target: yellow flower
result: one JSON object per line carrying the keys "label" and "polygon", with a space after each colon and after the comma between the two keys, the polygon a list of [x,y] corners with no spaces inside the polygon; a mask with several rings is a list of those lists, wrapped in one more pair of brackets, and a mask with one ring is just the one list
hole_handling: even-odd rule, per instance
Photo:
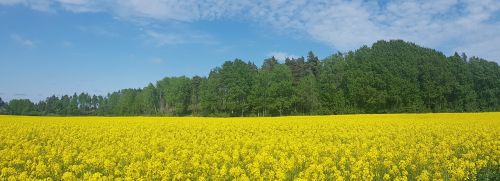
{"label": "yellow flower", "polygon": [[487,167],[499,166],[498,135],[500,128],[499,113],[475,113],[451,114],[403,114],[281,117],[255,118],[142,117],[46,117],[0,116],[0,180],[35,180],[39,179],[68,180],[271,180],[429,180],[464,180],[474,178]]}

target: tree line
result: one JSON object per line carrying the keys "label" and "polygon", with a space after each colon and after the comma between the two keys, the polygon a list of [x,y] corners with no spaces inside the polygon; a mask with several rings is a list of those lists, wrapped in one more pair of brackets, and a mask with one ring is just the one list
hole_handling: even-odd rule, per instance
{"label": "tree line", "polygon": [[288,58],[282,63],[273,57],[266,59],[260,67],[251,62],[246,62],[239,59],[224,62],[222,66],[212,69],[208,76],[181,77],[167,77],[141,89],[125,89],[110,93],[106,96],[90,95],[86,93],[49,97],[35,104],[27,99],[15,99],[5,103],[0,99],[0,113],[23,115],[103,115],[108,116],[127,115],[210,116],[267,116],[341,114],[364,113],[404,113],[500,111],[500,68],[498,64],[476,57],[467,57],[463,52],[460,56],[458,53],[448,57],[438,51],[400,40],[377,41],[370,47],[364,46],[354,51],[334,54],[321,60],[311,52],[304,58]]}

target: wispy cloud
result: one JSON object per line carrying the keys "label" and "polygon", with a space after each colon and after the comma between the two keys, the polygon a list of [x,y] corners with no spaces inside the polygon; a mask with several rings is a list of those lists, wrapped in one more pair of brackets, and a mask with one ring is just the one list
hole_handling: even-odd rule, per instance
{"label": "wispy cloud", "polygon": [[148,38],[154,42],[159,46],[162,46],[168,44],[181,44],[186,42],[185,40],[178,35],[167,33],[162,33],[154,31],[146,31],[145,33],[148,37]]}
{"label": "wispy cloud", "polygon": [[[400,1],[394,0],[384,1],[310,0],[312,1],[294,0],[289,1],[279,0],[234,1],[230,0],[208,1],[182,0],[109,0],[105,1],[89,0],[64,0],[52,1],[44,0],[40,1],[22,0],[0,0],[0,4],[8,5],[22,4],[38,10],[61,7],[65,10],[78,13],[100,11],[107,12],[120,19],[125,19],[133,21],[160,21],[191,22],[201,20],[226,19],[230,18],[243,19],[268,25],[279,32],[302,34],[314,40],[324,43],[341,51],[351,50],[362,45],[368,45],[379,39],[405,39],[425,46],[438,47],[445,47],[449,51],[464,49],[493,60],[500,61],[500,56],[490,51],[474,47],[496,47],[499,41],[491,41],[500,38],[500,0],[416,0]],[[145,32],[150,36],[157,38],[161,44],[183,43],[187,37],[158,31]],[[462,44],[449,44],[459,39]],[[483,33],[490,30],[493,33]]]}
{"label": "wispy cloud", "polygon": [[35,10],[47,12],[54,12],[56,11],[52,8],[53,2],[52,0],[27,0],[28,3],[30,7],[31,8]]}
{"label": "wispy cloud", "polygon": [[111,37],[117,37],[118,35],[118,34],[109,30],[111,28],[106,27],[96,26],[86,26],[80,25],[75,27],[77,28],[75,29],[79,29],[78,30],[86,33],[93,34],[98,36]]}
{"label": "wispy cloud", "polygon": [[106,7],[105,1],[89,0],[58,0],[58,1],[63,9],[73,12],[77,13],[90,12],[97,12],[102,11],[104,7]]}
{"label": "wispy cloud", "polygon": [[154,58],[150,60],[149,63],[156,65],[159,65],[164,63],[164,60],[161,58]]}
{"label": "wispy cloud", "polygon": [[12,5],[22,3],[25,1],[23,0],[0,0],[0,5]]}
{"label": "wispy cloud", "polygon": [[16,42],[16,43],[21,45],[24,46],[32,48],[37,46],[36,45],[34,41],[23,37],[17,34],[11,34],[11,39]]}
{"label": "wispy cloud", "polygon": [[70,41],[65,40],[60,42],[60,46],[64,48],[70,48],[74,46],[74,44]]}
{"label": "wispy cloud", "polygon": [[198,44],[214,44],[218,42],[211,36],[210,35],[198,32],[181,32],[161,31],[149,30],[145,30],[144,33],[146,35],[148,43],[149,42],[151,42],[158,46],[170,45],[189,44],[195,43]]}
{"label": "wispy cloud", "polygon": [[27,6],[32,9],[34,10],[46,12],[53,12],[54,9],[52,7],[54,2],[52,1],[54,0],[0,0],[0,5],[14,5],[21,4]]}

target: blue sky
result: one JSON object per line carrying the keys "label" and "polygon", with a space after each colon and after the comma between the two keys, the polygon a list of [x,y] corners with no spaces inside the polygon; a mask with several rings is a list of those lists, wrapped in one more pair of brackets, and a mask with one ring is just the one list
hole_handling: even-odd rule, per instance
{"label": "blue sky", "polygon": [[218,1],[172,0],[0,0],[0,97],[5,100],[20,98],[39,100],[51,95],[71,94],[75,92],[88,92],[92,94],[103,94],[125,88],[141,88],[166,76],[192,75],[207,75],[210,70],[228,60],[238,58],[261,65],[263,59],[274,55],[278,58],[304,56],[310,49],[322,58],[336,52],[354,50],[363,45],[370,45],[379,39],[402,39],[442,51],[448,55],[456,51],[500,62],[500,0],[377,1],[315,1],[284,1],[280,0],[258,1],[240,1],[222,0]]}

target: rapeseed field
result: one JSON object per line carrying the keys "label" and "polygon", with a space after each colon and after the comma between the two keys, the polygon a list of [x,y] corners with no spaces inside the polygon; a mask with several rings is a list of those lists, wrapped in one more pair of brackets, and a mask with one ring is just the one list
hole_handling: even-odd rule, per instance
{"label": "rapeseed field", "polygon": [[472,180],[488,178],[493,179],[499,174],[500,160],[500,113],[465,113],[461,114],[397,114],[375,115],[308,116],[300,117],[238,118],[160,117],[48,117],[0,116],[0,180],[29,180],[33,179],[54,180],[256,180]]}

